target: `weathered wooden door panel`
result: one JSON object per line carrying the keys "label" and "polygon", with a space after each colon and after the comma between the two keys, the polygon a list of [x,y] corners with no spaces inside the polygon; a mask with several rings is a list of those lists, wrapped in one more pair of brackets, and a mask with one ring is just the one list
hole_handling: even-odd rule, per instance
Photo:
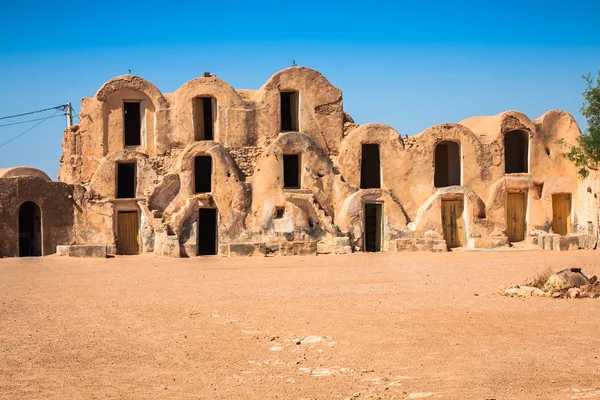
{"label": "weathered wooden door panel", "polygon": [[463,210],[463,200],[442,200],[442,222],[444,238],[448,247],[451,248],[462,247],[464,242],[463,216],[462,218]]}
{"label": "weathered wooden door panel", "polygon": [[139,237],[138,214],[135,210],[130,212],[118,212],[117,223],[117,253],[125,255],[139,254]]}
{"label": "weathered wooden door panel", "polygon": [[526,224],[525,218],[526,214],[526,200],[525,193],[507,193],[507,200],[506,212],[507,218],[507,228],[508,238],[510,242],[516,242],[524,240],[525,236]]}
{"label": "weathered wooden door panel", "polygon": [[571,229],[571,194],[567,193],[561,194],[553,194],[552,197],[553,215],[552,226],[553,232],[557,234],[564,235],[570,233]]}

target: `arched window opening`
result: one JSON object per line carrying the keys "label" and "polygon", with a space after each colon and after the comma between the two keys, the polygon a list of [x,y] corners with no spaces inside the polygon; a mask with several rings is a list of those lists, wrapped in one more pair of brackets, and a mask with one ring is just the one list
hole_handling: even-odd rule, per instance
{"label": "arched window opening", "polygon": [[215,124],[217,112],[217,99],[213,97],[197,97],[193,99],[194,140],[196,141],[207,140],[214,140]]}
{"label": "arched window opening", "polygon": [[529,140],[529,136],[527,132],[518,130],[519,131],[512,131],[505,134],[504,138],[505,174],[516,173],[528,173]]}
{"label": "arched window opening", "polygon": [[19,256],[22,257],[41,256],[42,254],[41,212],[39,206],[33,202],[24,202],[19,209]]}
{"label": "arched window opening", "polygon": [[211,192],[212,174],[212,160],[211,156],[195,156],[194,181],[195,193],[207,193]]}
{"label": "arched window opening", "polygon": [[280,93],[280,110],[281,128],[281,132],[292,131],[298,132],[299,130],[298,116],[299,112],[299,93],[296,91],[285,91]]}
{"label": "arched window opening", "polygon": [[124,140],[125,146],[140,146],[141,142],[141,128],[142,124],[141,101],[125,101],[123,105],[124,127]]}
{"label": "arched window opening", "polygon": [[443,141],[438,144],[435,149],[435,162],[434,185],[437,188],[457,185],[461,185],[461,163],[460,146],[458,143],[449,141]]}
{"label": "arched window opening", "polygon": [[362,144],[361,161],[361,178],[360,185],[361,189],[376,188],[381,188],[381,170],[380,153],[378,144]]}

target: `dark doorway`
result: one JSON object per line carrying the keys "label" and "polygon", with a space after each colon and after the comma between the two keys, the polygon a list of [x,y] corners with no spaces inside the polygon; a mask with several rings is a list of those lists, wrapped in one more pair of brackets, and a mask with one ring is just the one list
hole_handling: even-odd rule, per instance
{"label": "dark doorway", "polygon": [[364,211],[365,226],[364,227],[364,243],[365,251],[370,252],[377,252],[381,251],[382,231],[382,204],[366,203]]}
{"label": "dark doorway", "polygon": [[139,244],[139,234],[138,211],[123,211],[117,213],[117,254],[122,255],[130,255],[139,254],[140,245]]}
{"label": "dark doorway", "polygon": [[443,141],[438,144],[435,149],[435,162],[434,185],[436,187],[444,187],[457,185],[461,185],[461,171],[460,148],[459,144],[455,142]]}
{"label": "dark doorway", "polygon": [[284,184],[284,188],[295,189],[300,188],[300,154],[284,154],[283,157],[283,166]]}
{"label": "dark doorway", "polygon": [[195,193],[207,193],[211,192],[212,168],[212,160],[211,156],[196,156],[195,159],[195,167],[194,171],[195,183]]}
{"label": "dark doorway", "polygon": [[25,202],[20,206],[19,213],[19,257],[41,256],[42,254],[41,212],[39,206],[33,202]]}
{"label": "dark doorway", "polygon": [[298,107],[299,103],[298,98],[298,92],[292,91],[286,92],[280,92],[280,99],[281,121],[281,131],[298,131]]}
{"label": "dark doorway", "polygon": [[362,144],[361,171],[361,177],[360,186],[362,189],[375,188],[381,188],[381,176],[380,159],[379,144]]}
{"label": "dark doorway", "polygon": [[217,255],[217,210],[214,208],[199,208],[198,225],[197,255]]}
{"label": "dark doorway", "polygon": [[117,198],[135,198],[136,190],[136,163],[117,163]]}
{"label": "dark doorway", "polygon": [[140,110],[141,104],[138,100],[137,102],[124,102],[124,124],[125,146],[139,146],[141,143],[141,112]]}
{"label": "dark doorway", "polygon": [[505,134],[504,139],[505,173],[528,173],[528,154],[529,136],[527,132],[518,130],[520,131],[512,131]]}
{"label": "dark doorway", "polygon": [[210,97],[198,97],[193,99],[194,137],[196,141],[205,140],[214,140],[214,131],[215,115],[217,107],[216,98]]}

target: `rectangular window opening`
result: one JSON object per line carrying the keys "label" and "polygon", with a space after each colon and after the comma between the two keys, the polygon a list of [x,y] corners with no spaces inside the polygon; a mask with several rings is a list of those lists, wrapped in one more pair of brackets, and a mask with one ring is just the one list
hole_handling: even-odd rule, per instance
{"label": "rectangular window opening", "polygon": [[301,180],[300,179],[300,154],[287,154],[283,156],[283,166],[284,184],[284,188],[289,189],[299,189]]}
{"label": "rectangular window opening", "polygon": [[137,101],[126,101],[124,104],[124,126],[125,146],[139,146],[141,143],[141,102]]}
{"label": "rectangular window opening", "polygon": [[363,144],[362,147],[361,170],[361,180],[360,185],[361,189],[377,188],[381,188],[381,174],[380,153],[378,144]]}
{"label": "rectangular window opening", "polygon": [[195,159],[194,177],[195,187],[195,193],[207,193],[211,192],[212,170],[212,160],[211,156],[196,156]]}
{"label": "rectangular window opening", "polygon": [[197,97],[193,99],[194,138],[197,141],[204,140],[214,140],[215,117],[217,108],[216,98],[212,97]]}
{"label": "rectangular window opening", "polygon": [[136,190],[136,163],[117,163],[117,198],[135,198]]}
{"label": "rectangular window opening", "polygon": [[299,131],[298,116],[299,103],[299,99],[298,92],[292,91],[286,92],[280,92],[280,99],[281,121],[281,132],[290,131]]}
{"label": "rectangular window opening", "polygon": [[282,219],[284,216],[285,212],[285,208],[283,207],[276,207],[275,212],[275,219]]}

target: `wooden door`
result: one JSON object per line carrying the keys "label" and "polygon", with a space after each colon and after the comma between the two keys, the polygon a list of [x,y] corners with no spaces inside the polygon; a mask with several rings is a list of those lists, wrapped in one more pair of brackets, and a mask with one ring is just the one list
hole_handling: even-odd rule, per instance
{"label": "wooden door", "polygon": [[510,242],[516,242],[524,240],[525,236],[525,230],[526,200],[525,193],[507,193],[507,205],[506,209],[507,219],[507,228],[508,238]]}
{"label": "wooden door", "polygon": [[553,232],[557,234],[564,235],[570,233],[571,229],[571,223],[570,225],[571,217],[571,194],[568,193],[564,194],[553,194],[552,197],[553,215],[552,226]]}
{"label": "wooden door", "polygon": [[118,212],[117,225],[117,229],[118,233],[117,238],[117,254],[128,255],[139,254],[139,238],[138,217],[138,213],[135,211],[129,211],[127,212]]}
{"label": "wooden door", "polygon": [[442,222],[444,238],[448,248],[462,247],[464,242],[463,219],[463,200],[442,200]]}

